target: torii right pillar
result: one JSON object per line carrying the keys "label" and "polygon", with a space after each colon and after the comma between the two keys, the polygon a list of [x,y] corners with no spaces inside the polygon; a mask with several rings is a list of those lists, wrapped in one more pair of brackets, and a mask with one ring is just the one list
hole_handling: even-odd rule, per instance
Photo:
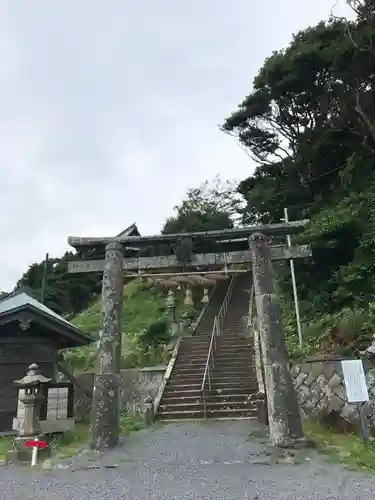
{"label": "torii right pillar", "polygon": [[250,238],[250,248],[252,255],[252,269],[259,328],[263,357],[265,381],[269,422],[269,432],[271,444],[282,447],[290,447],[303,441],[303,432],[297,397],[291,374],[288,368],[288,358],[281,318],[281,311],[276,291],[271,260],[270,248],[265,234],[255,233]]}

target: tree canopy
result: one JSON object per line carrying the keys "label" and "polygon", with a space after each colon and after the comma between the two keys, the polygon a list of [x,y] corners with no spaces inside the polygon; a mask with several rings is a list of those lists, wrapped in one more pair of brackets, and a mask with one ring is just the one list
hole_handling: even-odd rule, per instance
{"label": "tree canopy", "polygon": [[301,297],[310,313],[336,311],[346,306],[366,304],[373,299],[375,290],[374,279],[374,237],[375,182],[374,175],[375,147],[375,116],[374,93],[375,53],[372,47],[375,40],[375,18],[373,8],[363,2],[355,22],[338,19],[309,28],[296,34],[287,48],[274,53],[267,59],[254,80],[253,90],[224,122],[222,129],[238,138],[257,164],[254,174],[240,183],[239,191],[247,202],[243,217],[243,223],[279,221],[283,216],[283,207],[289,207],[291,217],[311,218],[311,225],[302,237],[314,244],[314,262],[298,264]]}
{"label": "tree canopy", "polygon": [[180,204],[174,208],[175,215],[167,219],[161,231],[166,234],[185,232],[217,230],[233,228],[237,221],[242,201],[237,190],[237,185],[228,181],[223,182],[218,175],[213,181],[206,181],[197,188],[193,188],[188,190],[185,197]]}

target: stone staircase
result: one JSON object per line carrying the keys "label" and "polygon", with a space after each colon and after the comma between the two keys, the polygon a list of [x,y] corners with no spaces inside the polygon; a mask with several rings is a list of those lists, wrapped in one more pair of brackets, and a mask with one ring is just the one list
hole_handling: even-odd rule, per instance
{"label": "stone staircase", "polygon": [[230,279],[219,283],[194,336],[183,339],[170,377],[164,390],[157,415],[160,420],[170,420],[206,418],[257,418],[257,385],[254,365],[253,346],[247,335],[247,318],[249,305],[251,278],[246,272],[234,278],[231,300],[223,324],[221,334],[217,340],[217,346],[214,357],[214,366],[211,370],[211,391],[206,383],[205,399],[203,399],[201,389],[209,348],[214,319],[218,313],[228,290]]}

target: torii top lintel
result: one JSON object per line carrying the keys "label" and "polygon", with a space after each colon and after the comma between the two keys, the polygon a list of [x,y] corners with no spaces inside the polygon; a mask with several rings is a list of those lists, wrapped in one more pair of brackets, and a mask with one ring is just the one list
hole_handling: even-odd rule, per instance
{"label": "torii top lintel", "polygon": [[160,243],[171,243],[182,237],[197,238],[205,240],[227,240],[233,238],[246,238],[255,233],[260,233],[271,236],[277,236],[301,232],[308,224],[310,220],[295,221],[263,225],[251,226],[240,228],[222,230],[172,234],[164,234],[145,236],[131,236],[93,237],[80,237],[72,236],[68,237],[68,244],[75,248],[84,247],[95,247],[99,245],[105,245],[113,242],[117,242],[132,246],[142,247]]}

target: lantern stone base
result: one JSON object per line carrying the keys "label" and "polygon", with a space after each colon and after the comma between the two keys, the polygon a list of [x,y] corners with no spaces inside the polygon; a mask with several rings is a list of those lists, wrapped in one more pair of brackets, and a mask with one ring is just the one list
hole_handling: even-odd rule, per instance
{"label": "lantern stone base", "polygon": [[[31,463],[33,447],[29,446],[25,446],[25,442],[31,439],[35,439],[35,437],[32,438],[28,437],[15,437],[13,443],[13,448],[8,454],[8,462],[15,463],[19,463],[23,464],[26,463],[30,464]],[[42,461],[50,456],[51,452],[50,448],[48,446],[45,448],[38,448],[38,462]],[[40,440],[45,440],[44,436],[41,435],[36,437]]]}

